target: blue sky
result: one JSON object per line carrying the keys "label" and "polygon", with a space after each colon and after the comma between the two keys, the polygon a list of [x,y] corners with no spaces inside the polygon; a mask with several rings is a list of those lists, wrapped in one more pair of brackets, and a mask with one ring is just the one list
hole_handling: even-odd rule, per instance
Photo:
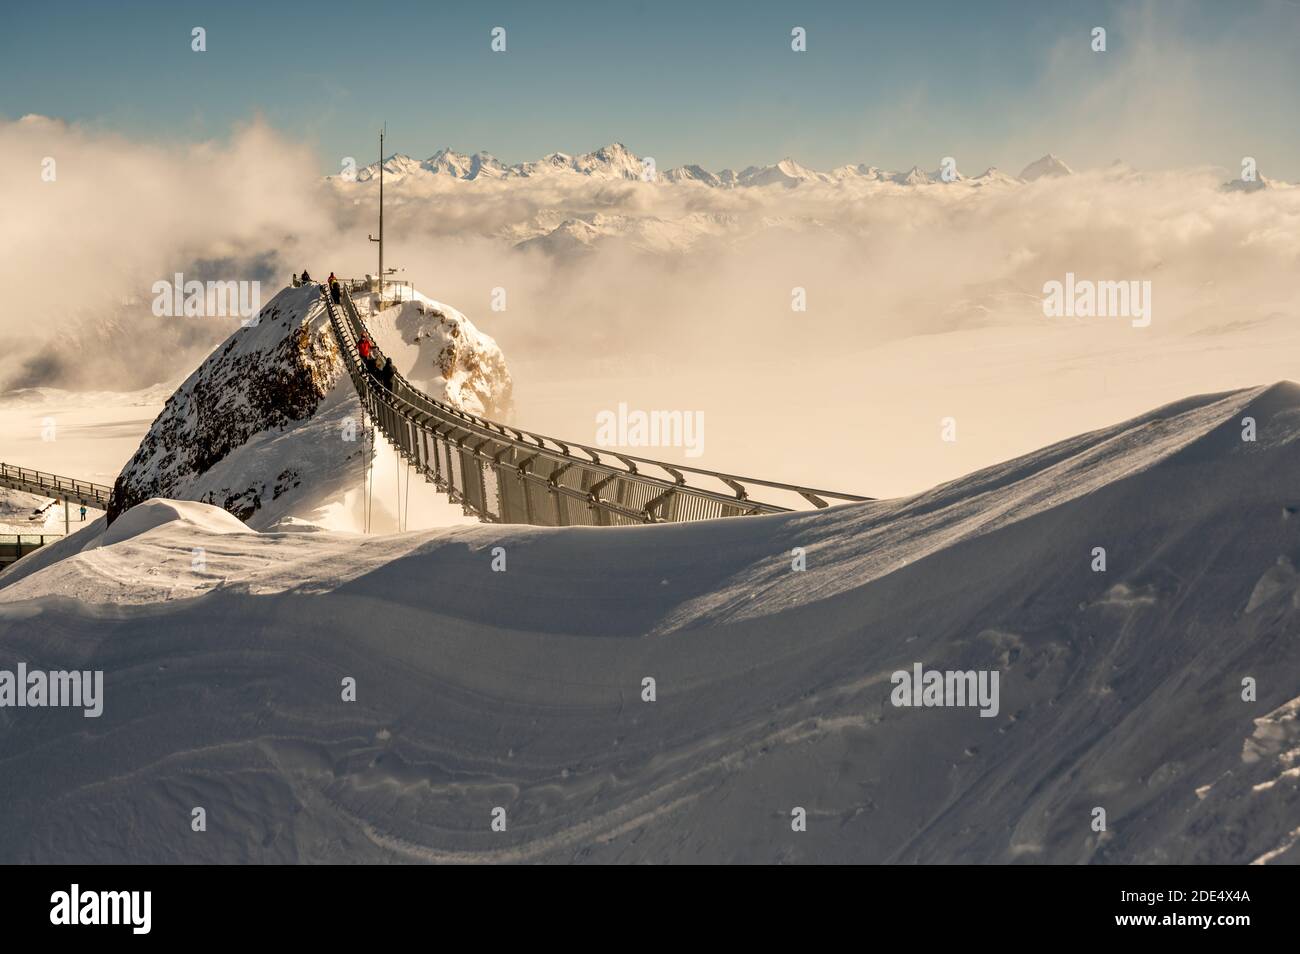
{"label": "blue sky", "polygon": [[[1265,174],[1299,179],[1300,3],[1287,0],[1134,3],[982,2],[839,2],[468,4],[425,2],[56,2],[6,12],[0,36],[0,114],[11,119],[34,111],[145,139],[215,139],[256,116],[316,149],[323,172],[336,171],[342,155],[372,159],[374,128],[387,119],[391,150],[424,157],[443,146],[492,152],[510,163],[556,150],[580,152],[617,139],[665,168],[684,162],[737,168],[790,155],[818,169],[858,160],[888,167],[934,166],[951,154],[965,173],[996,165],[1012,171],[1050,150],[1084,167],[1119,157],[1143,166],[1214,163],[1234,168],[1242,155],[1254,155]],[[492,27],[507,28],[508,53],[489,51]],[[1108,53],[1089,49],[1090,29],[1107,27]],[[808,53],[790,51],[790,28],[808,31]],[[190,51],[190,29],[207,29],[207,53]]]}

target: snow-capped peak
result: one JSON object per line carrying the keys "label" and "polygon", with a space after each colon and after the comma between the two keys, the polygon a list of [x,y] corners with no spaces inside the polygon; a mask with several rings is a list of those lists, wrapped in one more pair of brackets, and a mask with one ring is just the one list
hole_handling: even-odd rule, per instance
{"label": "snow-capped peak", "polygon": [[903,185],[916,185],[929,183],[932,178],[915,165],[906,173],[893,173],[890,178],[893,182]]}
{"label": "snow-capped peak", "polygon": [[1065,162],[1053,154],[1049,153],[1025,167],[1020,174],[1019,178],[1027,182],[1033,181],[1045,177],[1060,177],[1072,175],[1073,171]]}
{"label": "snow-capped peak", "polygon": [[572,161],[573,170],[582,174],[612,178],[633,179],[640,180],[643,176],[643,166],[642,159],[635,155],[621,143],[615,142],[589,153],[575,157]]}
{"label": "snow-capped peak", "polygon": [[830,178],[841,181],[849,179],[879,180],[885,176],[879,168],[862,163],[856,164],[844,164],[833,169],[829,174]]}
{"label": "snow-capped peak", "polygon": [[[424,164],[419,160],[414,159],[407,155],[398,153],[392,155],[382,162],[385,178],[391,177],[398,179],[420,172]],[[367,181],[378,178],[380,166],[378,162],[364,167],[358,171],[356,177],[357,181]]]}
{"label": "snow-capped peak", "polygon": [[660,179],[670,182],[698,182],[715,187],[723,185],[722,177],[705,169],[696,163],[670,169],[660,174]]}
{"label": "snow-capped peak", "polygon": [[791,158],[787,157],[773,165],[760,167],[749,167],[739,175],[739,185],[760,187],[775,184],[791,187],[807,181],[829,181],[829,176],[816,172],[803,166]]}
{"label": "snow-capped peak", "polygon": [[[362,444],[336,436],[363,416],[354,386],[345,371],[338,341],[330,324],[319,284],[283,289],[261,309],[256,323],[237,330],[177,388],[116,480],[110,519],[136,504],[155,496],[210,502],[260,529],[289,518],[313,522],[324,513],[340,513],[360,472]],[[499,347],[456,309],[415,293],[395,306],[372,313],[373,295],[357,294],[357,305],[380,352],[393,361],[398,370],[436,399],[473,413],[504,414],[510,406],[511,380]]]}
{"label": "snow-capped peak", "polygon": [[990,167],[983,172],[969,180],[970,184],[979,187],[985,187],[993,185],[1014,185],[1020,182],[1017,178],[1002,172],[996,167]]}

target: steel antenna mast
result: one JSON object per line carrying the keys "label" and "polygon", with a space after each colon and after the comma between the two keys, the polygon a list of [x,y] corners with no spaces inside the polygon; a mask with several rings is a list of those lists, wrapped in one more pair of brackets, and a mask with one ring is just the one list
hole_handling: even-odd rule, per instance
{"label": "steel antenna mast", "polygon": [[383,305],[384,283],[383,225],[384,158],[384,141],[386,129],[386,120],[379,134],[379,159],[380,175],[379,198],[379,237],[369,236],[370,241],[378,243],[379,266],[378,277],[378,304],[381,309]]}

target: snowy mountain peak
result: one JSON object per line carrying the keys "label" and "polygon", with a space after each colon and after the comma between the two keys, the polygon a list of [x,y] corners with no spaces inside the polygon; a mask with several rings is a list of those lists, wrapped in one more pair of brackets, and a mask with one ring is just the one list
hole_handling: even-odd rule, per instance
{"label": "snowy mountain peak", "polygon": [[[362,416],[360,403],[343,363],[318,284],[282,289],[260,312],[256,323],[238,330],[209,356],[174,392],[116,481],[109,519],[152,497],[202,501],[224,509],[257,529],[291,518],[313,523],[325,516],[344,523],[362,466],[363,443],[338,435],[354,432]],[[478,414],[507,412],[512,384],[498,345],[453,308],[416,294],[413,299],[371,315],[369,295],[356,297],[379,352],[394,360],[397,370],[436,399]]]}
{"label": "snowy mountain peak", "polygon": [[1019,178],[1027,182],[1046,177],[1061,177],[1073,175],[1073,171],[1065,162],[1053,154],[1049,153],[1025,167],[1020,174]]}
{"label": "snowy mountain peak", "polygon": [[839,181],[851,179],[859,179],[879,181],[884,177],[884,173],[877,167],[868,165],[864,163],[847,164],[836,167],[829,174],[830,178]]}
{"label": "snowy mountain peak", "polygon": [[573,170],[585,175],[619,179],[627,179],[640,180],[643,175],[643,164],[641,158],[635,155],[621,143],[615,142],[594,151],[574,158],[571,163]]}
{"label": "snowy mountain peak", "polygon": [[659,179],[670,182],[696,182],[715,187],[723,185],[723,180],[721,176],[711,172],[696,164],[688,165],[674,168],[660,174]]}
{"label": "snowy mountain peak", "polygon": [[[392,177],[398,179],[420,172],[424,165],[421,161],[400,153],[395,153],[383,161],[382,165],[385,178]],[[357,171],[356,180],[363,182],[378,178],[381,163],[376,162],[364,167]]]}
{"label": "snowy mountain peak", "polygon": [[894,173],[891,177],[892,181],[898,184],[905,185],[917,185],[929,183],[932,178],[915,165],[906,173]]}
{"label": "snowy mountain peak", "polygon": [[1015,185],[1021,181],[1017,178],[1002,172],[996,167],[990,167],[983,172],[973,177],[969,181],[973,186],[985,187],[995,185]]}
{"label": "snowy mountain peak", "polygon": [[966,181],[967,177],[954,168],[949,178],[945,178],[944,169],[942,165],[933,172],[929,174],[930,181],[936,183],[959,182]]}
{"label": "snowy mountain peak", "polygon": [[751,166],[741,172],[738,178],[738,184],[753,187],[761,187],[775,184],[790,187],[812,181],[830,181],[830,177],[809,169],[791,158],[787,157],[773,165],[760,167]]}

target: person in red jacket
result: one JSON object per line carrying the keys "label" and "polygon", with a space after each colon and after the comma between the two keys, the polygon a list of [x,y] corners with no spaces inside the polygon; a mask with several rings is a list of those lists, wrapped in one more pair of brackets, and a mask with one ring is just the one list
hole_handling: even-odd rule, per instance
{"label": "person in red jacket", "polygon": [[365,361],[370,355],[372,346],[368,337],[363,337],[359,344],[359,350],[362,360]]}

